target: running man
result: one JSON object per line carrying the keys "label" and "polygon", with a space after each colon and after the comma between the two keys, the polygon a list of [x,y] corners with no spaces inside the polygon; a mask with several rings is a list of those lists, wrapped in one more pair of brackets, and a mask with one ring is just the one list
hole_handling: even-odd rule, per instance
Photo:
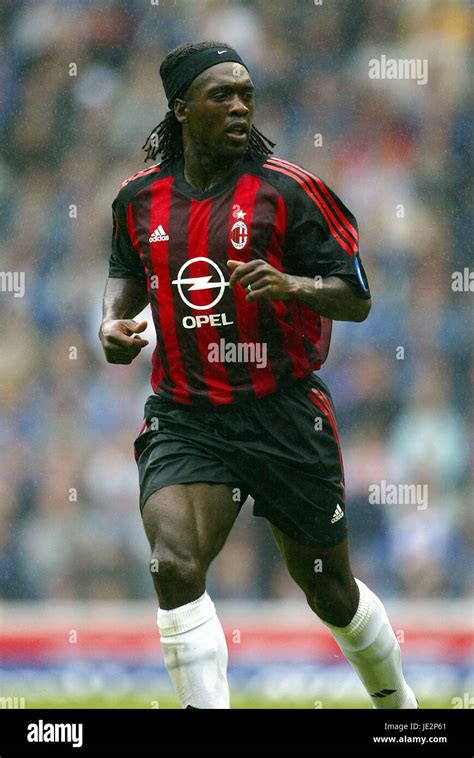
{"label": "running man", "polygon": [[150,568],[159,603],[158,624],[166,665],[183,708],[230,708],[226,641],[212,601],[206,591],[206,572],[224,543],[249,493],[254,500],[254,515],[267,518],[291,577],[303,591],[310,607],[329,629],[361,680],[375,708],[417,709],[416,697],[403,677],[400,648],[381,601],[364,583],[353,577],[349,560],[344,475],[333,404],[329,390],[316,373],[327,357],[333,320],[364,321],[372,304],[360,256],[356,219],[327,185],[302,167],[272,155],[273,144],[253,126],[254,88],[248,69],[236,51],[223,42],[181,45],[166,56],[159,69],[170,109],[144,145],[147,160],[160,154],[163,160],[124,181],[113,203],[113,241],[99,337],[109,363],[129,364],[148,343],[140,335],[147,326],[132,319],[150,302],[158,342],[152,358],[152,394],[146,402],[143,426],[134,444],[140,483],[140,509],[151,552]]}

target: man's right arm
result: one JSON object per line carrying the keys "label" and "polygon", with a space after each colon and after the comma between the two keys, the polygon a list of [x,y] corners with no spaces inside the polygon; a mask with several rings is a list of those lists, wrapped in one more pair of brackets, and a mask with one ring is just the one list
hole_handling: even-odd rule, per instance
{"label": "man's right arm", "polygon": [[99,336],[107,361],[114,364],[130,364],[148,342],[137,335],[146,329],[147,322],[136,323],[133,318],[145,308],[149,301],[146,283],[146,279],[136,278],[108,278],[103,299],[103,313]]}

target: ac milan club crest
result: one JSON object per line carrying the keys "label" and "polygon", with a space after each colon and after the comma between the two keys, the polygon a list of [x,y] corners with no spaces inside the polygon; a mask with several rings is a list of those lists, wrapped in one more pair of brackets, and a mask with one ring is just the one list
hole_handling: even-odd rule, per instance
{"label": "ac milan club crest", "polygon": [[248,238],[248,230],[246,225],[244,221],[239,220],[234,223],[231,230],[230,237],[232,245],[237,249],[242,249],[246,245]]}

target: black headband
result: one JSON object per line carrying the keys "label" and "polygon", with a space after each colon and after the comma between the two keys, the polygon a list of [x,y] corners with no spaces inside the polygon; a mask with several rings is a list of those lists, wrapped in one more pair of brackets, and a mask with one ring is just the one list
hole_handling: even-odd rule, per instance
{"label": "black headband", "polygon": [[174,100],[185,92],[195,78],[205,70],[219,63],[227,61],[236,62],[246,67],[244,63],[238,54],[234,49],[223,46],[208,48],[197,52],[184,58],[177,63],[175,68],[165,77],[162,76],[163,85],[168,102],[169,108],[173,108]]}

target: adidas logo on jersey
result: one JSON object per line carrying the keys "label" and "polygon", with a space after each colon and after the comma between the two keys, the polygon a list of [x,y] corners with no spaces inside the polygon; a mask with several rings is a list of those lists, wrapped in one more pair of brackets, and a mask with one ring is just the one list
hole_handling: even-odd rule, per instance
{"label": "adidas logo on jersey", "polygon": [[169,235],[167,235],[161,223],[155,230],[149,239],[150,243],[156,242],[167,241],[169,240]]}
{"label": "adidas logo on jersey", "polygon": [[344,517],[344,513],[340,505],[338,503],[335,510],[331,521],[331,523],[335,523],[339,520]]}

